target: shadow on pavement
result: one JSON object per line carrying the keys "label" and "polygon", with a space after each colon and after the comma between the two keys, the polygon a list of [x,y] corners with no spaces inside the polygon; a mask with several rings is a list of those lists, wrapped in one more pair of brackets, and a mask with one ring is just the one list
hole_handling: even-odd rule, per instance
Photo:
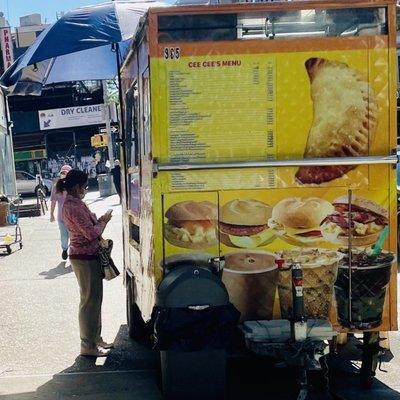
{"label": "shadow on pavement", "polygon": [[[50,380],[38,383],[36,391],[8,394],[2,394],[1,379],[0,380],[0,400],[87,400],[130,400],[134,398],[138,400],[161,400],[162,397],[157,382],[157,370],[159,363],[158,353],[129,339],[127,326],[122,324],[114,341],[115,347],[107,358],[84,357],[78,356],[73,365],[54,375]],[[22,388],[27,386],[26,382],[17,385]]]}
{"label": "shadow on pavement", "polygon": [[[73,365],[54,375],[50,380],[38,383],[36,391],[2,395],[0,387],[0,400],[132,400],[161,400],[162,396],[159,387],[159,354],[149,348],[129,339],[126,325],[122,325],[114,341],[116,347],[106,359],[77,356]],[[227,400],[246,399],[294,400],[297,396],[296,386],[296,370],[288,368],[277,368],[274,360],[264,357],[246,356],[242,357],[230,358],[228,364],[227,379],[228,383]],[[327,390],[322,390],[320,374],[310,376],[311,383],[318,383],[319,390],[313,390],[312,396],[307,400],[327,400],[331,399],[342,400],[400,400],[400,394],[376,379],[371,390],[361,390],[359,385],[358,370],[354,363],[343,362],[347,349],[329,361],[331,372],[331,388],[336,395],[331,396]],[[20,383],[21,389],[27,386]]]}
{"label": "shadow on pavement", "polygon": [[45,279],[54,279],[61,276],[68,274],[72,272],[72,268],[71,265],[67,266],[66,265],[66,261],[61,261],[56,267],[51,269],[47,271],[40,272],[39,275],[41,276],[45,276]]}

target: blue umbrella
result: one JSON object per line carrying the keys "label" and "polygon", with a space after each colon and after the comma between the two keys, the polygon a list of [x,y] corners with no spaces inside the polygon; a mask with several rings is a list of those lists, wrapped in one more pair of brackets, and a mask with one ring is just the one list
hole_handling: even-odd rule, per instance
{"label": "blue umbrella", "polygon": [[150,7],[161,6],[165,4],[152,0],[141,0],[139,1],[119,1],[81,8],[70,11],[41,33],[35,42],[28,49],[3,75],[0,80],[1,85],[7,87],[15,85],[19,80],[43,84],[75,80],[108,79],[115,77],[118,63],[118,48],[116,57],[113,44],[125,43],[135,35],[140,19]]}

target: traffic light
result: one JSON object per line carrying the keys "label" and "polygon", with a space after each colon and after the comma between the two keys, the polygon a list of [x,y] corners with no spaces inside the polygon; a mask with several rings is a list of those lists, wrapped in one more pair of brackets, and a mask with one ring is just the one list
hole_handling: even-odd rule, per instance
{"label": "traffic light", "polygon": [[109,143],[109,138],[107,134],[97,134],[91,137],[91,146],[96,148],[101,147],[107,147]]}

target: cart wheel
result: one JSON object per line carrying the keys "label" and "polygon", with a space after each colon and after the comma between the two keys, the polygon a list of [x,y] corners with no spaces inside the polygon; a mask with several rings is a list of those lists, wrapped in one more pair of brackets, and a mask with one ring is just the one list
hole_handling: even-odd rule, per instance
{"label": "cart wheel", "polygon": [[23,248],[23,244],[21,242],[19,245],[20,250],[21,249]]}
{"label": "cart wheel", "polygon": [[363,389],[370,389],[372,386],[378,364],[379,352],[380,348],[379,345],[379,332],[365,332],[363,336],[362,357],[362,363],[360,371],[360,384]]}
{"label": "cart wheel", "polygon": [[10,255],[12,251],[10,246],[6,246],[6,250],[9,255]]}

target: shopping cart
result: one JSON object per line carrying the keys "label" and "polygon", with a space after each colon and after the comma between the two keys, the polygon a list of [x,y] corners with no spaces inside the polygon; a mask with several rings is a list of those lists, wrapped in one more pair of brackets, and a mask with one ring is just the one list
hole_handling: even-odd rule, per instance
{"label": "shopping cart", "polygon": [[12,198],[8,197],[8,202],[0,202],[0,250],[6,250],[7,254],[11,254],[13,245],[18,245],[21,250],[23,246],[22,239],[22,234],[21,229],[19,225],[19,216],[20,198],[18,197]]}

